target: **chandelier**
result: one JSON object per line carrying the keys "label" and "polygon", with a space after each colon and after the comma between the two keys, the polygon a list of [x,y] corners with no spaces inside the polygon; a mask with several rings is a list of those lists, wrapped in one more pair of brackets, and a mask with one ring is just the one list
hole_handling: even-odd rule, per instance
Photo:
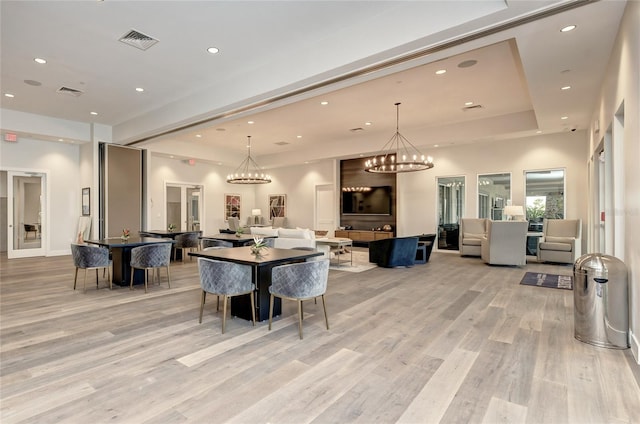
{"label": "chandelier", "polygon": [[271,183],[271,176],[260,171],[259,166],[251,156],[251,136],[248,136],[248,140],[247,145],[248,153],[247,157],[243,160],[233,173],[227,176],[227,183],[236,184],[262,184]]}
{"label": "chandelier", "polygon": [[396,132],[384,146],[379,154],[365,161],[365,171],[373,173],[399,173],[420,171],[430,169],[434,167],[433,159],[430,157],[426,157],[408,140],[399,133],[399,105],[402,103],[395,103],[397,111],[397,117]]}

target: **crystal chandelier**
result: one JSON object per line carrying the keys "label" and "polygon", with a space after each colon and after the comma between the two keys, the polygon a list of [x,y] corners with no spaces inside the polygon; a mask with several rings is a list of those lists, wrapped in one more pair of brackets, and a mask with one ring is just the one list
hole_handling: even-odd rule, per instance
{"label": "crystal chandelier", "polygon": [[270,183],[271,179],[270,175],[261,172],[258,165],[251,156],[251,136],[248,136],[248,140],[247,145],[248,153],[247,157],[243,160],[233,173],[227,176],[227,182],[233,184],[263,184]]}
{"label": "crystal chandelier", "polygon": [[365,171],[373,173],[399,173],[420,171],[430,169],[434,167],[433,159],[430,157],[425,157],[412,143],[399,133],[399,105],[402,103],[395,103],[397,111],[397,117],[396,132],[384,146],[379,154],[365,161]]}

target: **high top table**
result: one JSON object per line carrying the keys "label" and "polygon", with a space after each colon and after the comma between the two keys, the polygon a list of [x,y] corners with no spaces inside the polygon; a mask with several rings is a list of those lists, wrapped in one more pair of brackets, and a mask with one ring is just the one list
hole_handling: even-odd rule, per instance
{"label": "high top table", "polygon": [[[122,286],[126,286],[130,284],[131,269],[130,265],[131,257],[131,249],[135,247],[157,243],[176,243],[172,239],[152,237],[138,237],[132,236],[126,241],[122,240],[121,237],[114,237],[97,240],[85,240],[86,243],[99,245],[110,249],[112,258],[112,283]],[[144,270],[136,270],[134,274],[134,284],[144,284]]]}
{"label": "high top table", "polygon": [[[268,248],[263,255],[257,256],[251,252],[251,247],[238,247],[236,248],[226,248],[195,252],[190,252],[189,255],[193,256],[248,265],[252,267],[252,276],[256,289],[254,293],[256,298],[255,305],[256,310],[255,315],[258,321],[268,320],[270,294],[268,289],[271,284],[272,268],[278,265],[301,262],[311,257],[322,256],[323,252],[291,249]],[[231,298],[232,305],[231,310],[234,315],[251,321],[251,310],[250,301],[247,296],[235,296]],[[274,315],[281,315],[281,302],[279,298],[274,298]]]}

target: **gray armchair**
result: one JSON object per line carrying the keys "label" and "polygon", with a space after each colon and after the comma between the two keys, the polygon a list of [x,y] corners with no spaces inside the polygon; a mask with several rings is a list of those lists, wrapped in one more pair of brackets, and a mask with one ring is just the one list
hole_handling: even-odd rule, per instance
{"label": "gray armchair", "polygon": [[177,251],[180,250],[182,251],[181,257],[183,263],[187,252],[188,251],[198,250],[200,246],[199,238],[200,234],[196,232],[180,234],[175,237],[174,254],[174,260],[176,259]]}
{"label": "gray armchair", "polygon": [[228,299],[233,296],[244,295],[249,294],[250,299],[253,325],[255,326],[255,305],[253,293],[255,286],[253,283],[251,266],[247,265],[233,263],[204,258],[198,258],[198,265],[201,288],[202,288],[199,323],[202,323],[203,312],[207,293],[218,295],[218,311],[219,309],[219,297],[223,295],[222,333],[225,332]]}
{"label": "gray armchair", "polygon": [[481,218],[480,219],[474,218],[464,218],[460,220],[459,243],[460,256],[481,256],[481,241],[486,236],[487,230],[487,219]]}
{"label": "gray armchair", "polygon": [[135,269],[144,269],[144,275],[145,294],[148,289],[148,270],[157,271],[157,280],[160,285],[160,268],[166,268],[169,288],[170,288],[170,273],[169,266],[171,258],[171,253],[172,243],[155,243],[136,247],[131,250],[131,260],[130,264],[131,268],[130,285],[130,289],[133,289],[133,285]]}
{"label": "gray armchair", "polygon": [[98,288],[98,270],[102,269],[106,270],[110,289],[112,288],[112,284],[110,274],[111,261],[109,258],[109,249],[83,244],[71,244],[71,250],[74,264],[76,268],[75,271],[74,284],[73,288],[76,289],[77,277],[79,269],[84,269],[84,279],[83,290],[86,290],[86,282],[87,270],[96,270],[96,288]]}
{"label": "gray armchair", "polygon": [[481,240],[481,256],[484,261],[491,265],[505,265],[522,266],[526,265],[526,242],[528,222],[524,221],[495,221],[489,220],[487,223],[487,236]]}
{"label": "gray armchair", "polygon": [[299,337],[303,338],[302,324],[303,316],[303,310],[302,301],[313,299],[321,295],[326,327],[328,331],[329,326],[324,295],[326,291],[329,271],[329,259],[322,259],[324,260],[313,261],[277,266],[272,269],[272,283],[269,288],[270,296],[269,323],[269,330],[271,330],[274,300],[274,297],[298,301],[298,315]]}
{"label": "gray armchair", "polygon": [[545,219],[543,222],[543,235],[540,240],[537,251],[537,257],[539,262],[548,262],[572,264],[581,256],[581,233],[582,225],[580,219],[567,220],[555,219]]}

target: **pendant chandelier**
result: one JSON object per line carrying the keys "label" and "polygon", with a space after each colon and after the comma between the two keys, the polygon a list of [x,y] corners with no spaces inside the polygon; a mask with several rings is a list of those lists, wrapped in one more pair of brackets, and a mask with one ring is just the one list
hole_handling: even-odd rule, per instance
{"label": "pendant chandelier", "polygon": [[258,165],[251,156],[251,136],[248,136],[248,140],[247,145],[248,153],[247,157],[243,160],[233,173],[227,176],[227,182],[233,184],[263,184],[270,183],[271,179],[270,175],[261,172]]}
{"label": "pendant chandelier", "polygon": [[365,161],[365,171],[373,173],[400,173],[420,171],[430,169],[434,167],[433,159],[430,157],[426,157],[408,140],[399,133],[399,105],[402,103],[395,103],[397,111],[397,117],[396,132],[391,138],[383,147],[381,152],[372,158]]}

